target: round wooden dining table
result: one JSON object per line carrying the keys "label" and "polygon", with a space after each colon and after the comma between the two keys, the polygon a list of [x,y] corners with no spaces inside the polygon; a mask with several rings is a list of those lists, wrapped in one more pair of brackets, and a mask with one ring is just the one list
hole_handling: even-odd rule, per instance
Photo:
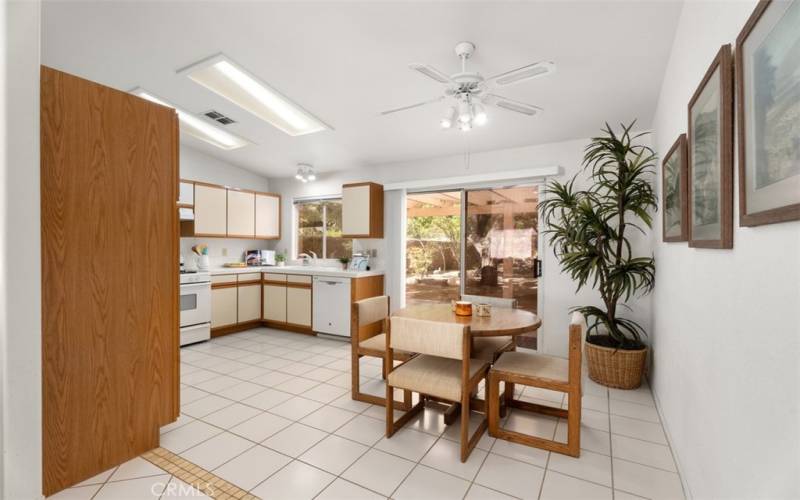
{"label": "round wooden dining table", "polygon": [[440,303],[433,303],[429,304],[414,304],[397,311],[392,315],[402,317],[441,322],[451,322],[470,326],[471,334],[475,337],[508,336],[515,336],[536,331],[542,324],[541,319],[534,313],[519,309],[492,307],[490,316],[478,316],[473,312],[473,316],[460,316],[455,314],[450,304]]}
{"label": "round wooden dining table", "polygon": [[[415,304],[396,311],[393,316],[441,322],[451,322],[470,326],[471,336],[476,337],[513,336],[520,335],[538,330],[542,323],[541,319],[535,314],[525,310],[506,308],[492,307],[490,316],[478,316],[474,313],[470,316],[457,316],[449,303],[431,303],[429,304]],[[446,425],[452,425],[456,420],[461,407],[460,403],[454,403],[444,412],[444,421]],[[478,399],[473,399],[470,404],[471,408],[477,411],[485,411],[485,401]]]}

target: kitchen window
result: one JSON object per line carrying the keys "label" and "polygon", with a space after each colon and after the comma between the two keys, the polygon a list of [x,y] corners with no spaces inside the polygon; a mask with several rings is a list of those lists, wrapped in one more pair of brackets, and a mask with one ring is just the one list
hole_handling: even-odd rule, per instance
{"label": "kitchen window", "polygon": [[335,259],[352,256],[352,238],[342,238],[342,204],[341,199],[326,199],[309,201],[295,202],[297,214],[297,255],[304,253],[309,254],[313,252],[320,258]]}

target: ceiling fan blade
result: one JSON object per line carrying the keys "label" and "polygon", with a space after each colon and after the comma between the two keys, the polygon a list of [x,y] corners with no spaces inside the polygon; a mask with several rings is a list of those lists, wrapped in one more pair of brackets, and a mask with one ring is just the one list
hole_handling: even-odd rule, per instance
{"label": "ceiling fan blade", "polygon": [[384,111],[379,114],[386,115],[419,107],[438,102],[444,99],[444,96],[441,96],[434,99],[410,105]]}
{"label": "ceiling fan blade", "polygon": [[543,111],[542,108],[529,104],[499,96],[492,94],[488,94],[483,97],[483,102],[504,109],[524,114],[529,116],[533,116]]}
{"label": "ceiling fan blade", "polygon": [[519,83],[555,72],[555,63],[544,61],[546,62],[539,62],[524,66],[492,77],[482,82],[486,88],[500,87],[504,87]]}
{"label": "ceiling fan blade", "polygon": [[432,66],[424,64],[410,64],[409,68],[418,72],[425,76],[434,80],[440,83],[451,83],[452,81],[449,75],[446,74]]}

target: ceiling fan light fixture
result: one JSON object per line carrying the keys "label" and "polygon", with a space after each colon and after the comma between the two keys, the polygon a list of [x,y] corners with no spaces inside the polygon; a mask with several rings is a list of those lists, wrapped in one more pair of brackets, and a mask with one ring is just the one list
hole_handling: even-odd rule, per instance
{"label": "ceiling fan light fixture", "polygon": [[474,124],[480,126],[484,125],[487,121],[487,116],[485,108],[482,104],[476,102],[472,105],[473,121]]}
{"label": "ceiling fan light fixture", "polygon": [[441,127],[447,129],[452,127],[456,117],[456,108],[453,106],[449,106],[446,110],[444,115],[440,122]]}
{"label": "ceiling fan light fixture", "polygon": [[462,131],[466,132],[471,130],[472,129],[472,125],[471,122],[467,121],[469,122],[463,122],[459,125],[459,129]]}
{"label": "ceiling fan light fixture", "polygon": [[459,102],[459,107],[458,120],[462,123],[469,123],[472,119],[472,112],[471,107],[468,101],[463,100]]}

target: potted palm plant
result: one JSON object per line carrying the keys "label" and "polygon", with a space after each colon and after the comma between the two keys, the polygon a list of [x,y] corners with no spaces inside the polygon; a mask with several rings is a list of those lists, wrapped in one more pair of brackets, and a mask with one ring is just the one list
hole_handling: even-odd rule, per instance
{"label": "potted palm plant", "polygon": [[600,292],[603,308],[589,305],[573,308],[583,314],[587,321],[586,344],[585,349],[590,379],[609,387],[632,389],[640,385],[644,371],[647,349],[641,338],[647,333],[635,321],[620,316],[619,311],[631,297],[650,293],[654,287],[655,273],[654,257],[635,256],[629,238],[632,231],[644,231],[642,224],[649,228],[652,224],[651,212],[656,210],[657,200],[650,181],[655,171],[655,155],[651,148],[634,143],[641,136],[630,134],[635,122],[623,127],[620,135],[616,134],[607,123],[602,136],[593,138],[585,150],[583,169],[588,172],[591,182],[587,190],[575,188],[576,177],[563,184],[552,180],[545,189],[545,199],[540,205],[545,231],[564,272],[577,282],[577,291],[588,285]]}

